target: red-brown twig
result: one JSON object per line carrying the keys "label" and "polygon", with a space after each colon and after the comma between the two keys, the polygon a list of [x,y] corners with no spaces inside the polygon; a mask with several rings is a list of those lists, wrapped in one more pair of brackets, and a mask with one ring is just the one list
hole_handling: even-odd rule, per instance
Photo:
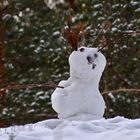
{"label": "red-brown twig", "polygon": [[123,89],[119,89],[107,91],[102,92],[102,95],[105,95],[110,93],[114,94],[120,92],[121,93],[125,93],[123,92],[127,93],[125,92],[129,93],[127,92],[131,93],[129,92],[133,93],[137,93],[140,92],[140,89],[135,89],[137,88],[132,89],[128,89],[122,88]]}
{"label": "red-brown twig", "polygon": [[30,89],[35,88],[64,88],[64,87],[53,84],[48,84],[44,83],[42,84],[33,84],[19,85],[20,84],[9,85],[0,89],[0,91],[10,90],[15,89],[26,89],[26,88]]}

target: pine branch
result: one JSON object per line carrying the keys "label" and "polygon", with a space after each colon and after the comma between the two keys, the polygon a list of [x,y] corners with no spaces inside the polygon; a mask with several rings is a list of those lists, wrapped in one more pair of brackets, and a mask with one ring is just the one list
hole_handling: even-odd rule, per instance
{"label": "pine branch", "polygon": [[137,88],[131,89],[133,88],[129,89],[121,88],[123,89],[119,89],[107,91],[102,92],[101,94],[104,95],[111,93],[114,94],[120,92],[129,92],[136,93],[140,92],[140,89],[135,89]]}

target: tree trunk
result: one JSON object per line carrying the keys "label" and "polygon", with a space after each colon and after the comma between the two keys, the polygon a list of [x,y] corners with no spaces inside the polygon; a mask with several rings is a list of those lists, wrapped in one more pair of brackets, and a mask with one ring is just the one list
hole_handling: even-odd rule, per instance
{"label": "tree trunk", "polygon": [[[4,85],[5,81],[5,67],[4,63],[5,59],[5,46],[4,42],[5,38],[5,30],[4,23],[2,21],[2,17],[0,17],[0,87]],[[3,109],[3,106],[4,108],[6,101],[5,95],[6,96],[5,92],[6,94],[5,89],[4,91],[0,91],[0,105]]]}

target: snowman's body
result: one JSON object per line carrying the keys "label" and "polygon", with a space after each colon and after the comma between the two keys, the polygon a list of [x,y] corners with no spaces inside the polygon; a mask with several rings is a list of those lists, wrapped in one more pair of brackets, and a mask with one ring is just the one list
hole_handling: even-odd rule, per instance
{"label": "snowman's body", "polygon": [[102,118],[104,113],[105,107],[105,103],[102,96],[99,91],[99,83],[101,76],[106,64],[106,60],[104,56],[95,48],[88,48],[82,47],[77,50],[79,51],[75,51],[70,55],[69,59],[70,67],[70,77],[68,80],[59,82],[59,85],[65,87],[63,88],[64,89],[58,88],[53,92],[52,97],[52,106],[54,110],[58,113],[58,117],[61,119],[78,120],[88,120]]}

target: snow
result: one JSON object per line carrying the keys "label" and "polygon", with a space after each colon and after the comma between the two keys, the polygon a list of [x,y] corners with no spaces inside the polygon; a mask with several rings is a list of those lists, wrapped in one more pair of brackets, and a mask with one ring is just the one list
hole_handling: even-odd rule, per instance
{"label": "snow", "polygon": [[53,36],[56,36],[60,34],[60,32],[59,31],[55,31],[54,33],[53,31]]}
{"label": "snow", "polygon": [[136,12],[140,12],[140,8],[139,8],[134,11]]}
{"label": "snow", "polygon": [[54,7],[58,4],[64,3],[64,0],[44,0],[44,3],[51,9],[56,8]]}
{"label": "snow", "polygon": [[3,21],[4,20],[8,20],[11,16],[10,14],[6,14],[2,16]]}
{"label": "snow", "polygon": [[9,4],[10,3],[6,0],[4,0],[3,5],[4,6],[8,6]]}
{"label": "snow", "polygon": [[140,119],[135,119],[133,120],[118,116],[118,117],[113,118],[109,119],[105,119],[86,121],[72,121],[57,119],[52,119],[43,121],[33,124],[28,124],[24,126],[15,126],[7,128],[0,129],[0,140],[7,140],[11,138],[9,137],[14,137],[13,140],[78,140],[76,139],[85,140],[117,140],[121,139],[128,140],[140,140]]}

